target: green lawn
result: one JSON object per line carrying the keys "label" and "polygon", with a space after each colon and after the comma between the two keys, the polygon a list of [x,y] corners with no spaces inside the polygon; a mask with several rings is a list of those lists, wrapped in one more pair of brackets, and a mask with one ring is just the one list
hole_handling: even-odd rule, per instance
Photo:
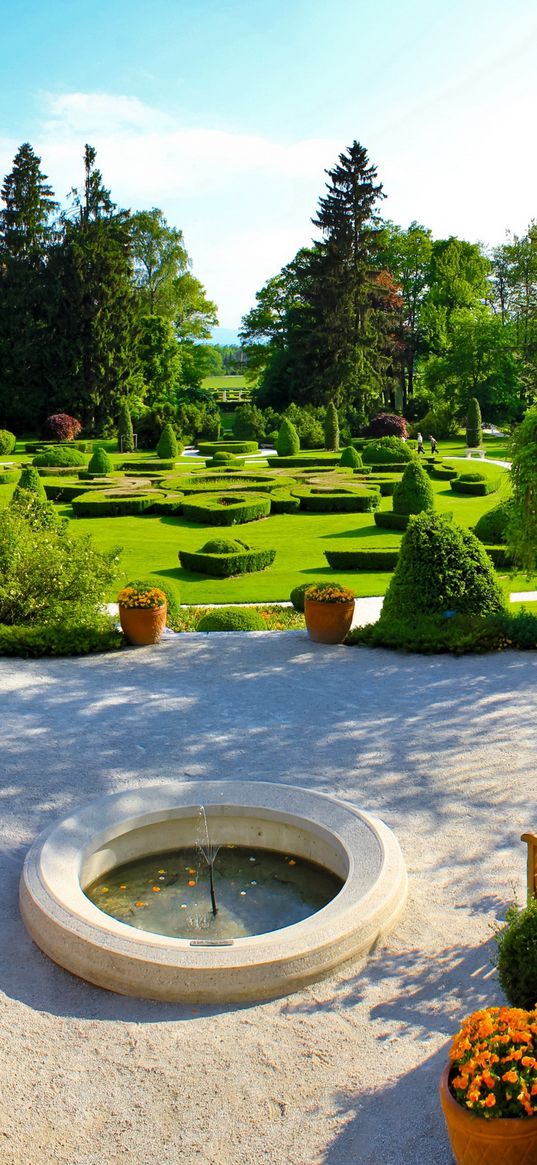
{"label": "green lawn", "polygon": [[231,390],[246,388],[246,379],[244,375],[236,374],[225,375],[224,374],[205,377],[202,382],[202,387],[206,389],[233,389]]}

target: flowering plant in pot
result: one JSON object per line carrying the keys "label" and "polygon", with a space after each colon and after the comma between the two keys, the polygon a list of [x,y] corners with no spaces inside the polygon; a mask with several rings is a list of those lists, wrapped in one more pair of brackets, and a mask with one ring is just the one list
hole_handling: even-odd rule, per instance
{"label": "flowering plant in pot", "polygon": [[130,585],[123,588],[119,593],[117,597],[121,627],[126,637],[132,645],[146,645],[158,642],[166,626],[167,606],[167,601],[165,593],[157,587],[139,587],[135,585]]}
{"label": "flowering plant in pot", "polygon": [[441,1080],[440,1097],[455,1160],[460,1165],[525,1165],[537,1161],[537,1087],[537,1011],[505,1007],[491,1007],[474,1013],[465,1019],[453,1042],[448,1063]]}
{"label": "flowering plant in pot", "polygon": [[338,583],[315,583],[304,592],[304,614],[309,637],[314,641],[331,644],[342,643],[350,629],[354,613],[355,597],[351,589]]}

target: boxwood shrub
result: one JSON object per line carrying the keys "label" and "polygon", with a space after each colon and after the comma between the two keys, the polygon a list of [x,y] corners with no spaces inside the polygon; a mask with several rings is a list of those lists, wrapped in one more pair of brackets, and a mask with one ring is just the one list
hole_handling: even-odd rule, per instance
{"label": "boxwood shrub", "polygon": [[353,512],[373,512],[380,505],[380,493],[379,489],[359,488],[353,490],[321,490],[311,487],[298,487],[291,490],[292,495],[300,500],[300,509],[306,512],[323,513],[332,512],[336,513]]}
{"label": "boxwood shrub", "polygon": [[165,472],[173,469],[175,464],[174,460],[163,459],[155,457],[155,458],[140,460],[116,460],[115,465],[115,469],[121,469],[130,473],[140,474]]}
{"label": "boxwood shrub", "polygon": [[65,622],[39,625],[0,625],[0,655],[13,657],[72,656],[114,650],[120,648],[124,641],[123,635],[111,621],[105,618],[101,620],[97,618],[92,622],[77,621],[71,625]]}
{"label": "boxwood shrub", "polygon": [[485,496],[497,490],[498,486],[498,481],[493,479],[485,479],[482,475],[476,474],[463,474],[449,481],[451,490],[456,493],[464,495],[479,496]]}
{"label": "boxwood shrub", "polygon": [[389,572],[395,568],[399,554],[399,548],[390,548],[360,547],[359,549],[342,551],[338,550],[325,550],[325,556],[329,564],[333,569],[340,570],[382,571]]}
{"label": "boxwood shrub", "polygon": [[427,465],[427,470],[432,478],[438,480],[451,480],[459,476],[458,470],[453,467],[441,464],[432,463]]}
{"label": "boxwood shrub", "polygon": [[295,513],[299,511],[301,506],[300,498],[293,496],[289,490],[284,488],[271,491],[270,495],[271,507],[271,514],[288,513]]}
{"label": "boxwood shrub", "polygon": [[396,485],[393,496],[393,512],[400,514],[415,514],[434,509],[434,492],[428,475],[417,459],[411,459],[405,469],[401,481]]}
{"label": "boxwood shrub", "polygon": [[168,496],[161,497],[157,496],[154,497],[150,510],[151,513],[157,515],[163,515],[178,516],[182,514],[183,499],[183,495],[175,495],[174,497]]}
{"label": "boxwood shrub", "polygon": [[61,467],[86,466],[88,460],[86,455],[79,450],[69,445],[60,446],[56,445],[36,454],[33,459],[33,465],[40,467]]}
{"label": "boxwood shrub", "polygon": [[376,486],[379,490],[382,497],[393,496],[394,491],[399,479],[395,476],[391,478],[372,477],[368,478],[368,486]]}
{"label": "boxwood shrub", "polygon": [[299,454],[291,456],[286,456],[276,457],[270,456],[266,458],[268,465],[272,468],[288,468],[295,467],[300,468],[315,467],[316,471],[320,472],[324,470],[330,469],[340,463],[340,457],[339,453],[323,453],[321,458],[319,454],[311,453],[309,454]]}
{"label": "boxwood shrub", "polygon": [[279,483],[268,476],[215,474],[214,473],[195,477],[183,477],[179,475],[164,479],[160,484],[160,488],[178,490],[186,494],[216,493],[225,490],[237,489],[242,492],[247,491],[263,492],[273,488]]}
{"label": "boxwood shrub", "polygon": [[407,443],[399,437],[393,436],[388,436],[366,442],[361,451],[364,464],[374,465],[381,464],[405,464],[415,457],[415,453]]}
{"label": "boxwood shrub", "polygon": [[137,515],[149,512],[156,500],[156,494],[143,494],[113,495],[101,490],[93,490],[79,495],[72,500],[72,507],[76,517],[118,517],[132,515]]}
{"label": "boxwood shrub", "polygon": [[[71,482],[62,483],[56,482],[47,482],[45,479],[44,486],[45,494],[48,500],[58,503],[70,503],[75,498],[86,495],[81,495],[81,485],[79,481],[75,483]],[[97,492],[106,487],[101,484],[93,483],[92,488],[92,492]]]}
{"label": "boxwood shrub", "polygon": [[361,469],[363,466],[363,462],[361,454],[356,449],[353,445],[347,445],[341,452],[340,460],[339,464],[344,467],[350,467],[354,469]]}
{"label": "boxwood shrub", "polygon": [[74,467],[70,466],[37,466],[38,472],[42,477],[73,477]]}
{"label": "boxwood shrub", "polygon": [[276,553],[275,549],[252,549],[244,546],[238,549],[229,551],[208,551],[204,548],[196,553],[186,550],[179,550],[179,560],[182,567],[187,570],[215,577],[230,577],[246,573],[251,573],[265,569],[273,563]]}
{"label": "boxwood shrub", "polygon": [[203,522],[215,525],[229,525],[240,524],[266,517],[270,514],[271,504],[269,495],[238,493],[214,493],[205,498],[200,494],[190,496],[183,501],[183,517],[188,520],[196,522]]}
{"label": "boxwood shrub", "polygon": [[248,454],[258,452],[259,447],[257,441],[236,441],[222,442],[198,442],[198,450],[201,456],[208,457],[212,457],[216,454],[226,452],[237,454]]}
{"label": "boxwood shrub", "polygon": [[507,498],[499,503],[480,517],[474,527],[473,532],[484,543],[500,544],[505,542],[512,506],[511,498]]}
{"label": "boxwood shrub", "polygon": [[10,431],[4,429],[0,429],[0,456],[4,456],[12,453],[16,445],[16,436]]}
{"label": "boxwood shrub", "polygon": [[195,629],[200,632],[245,631],[265,631],[266,625],[261,615],[254,608],[228,607],[216,608],[202,616]]}
{"label": "boxwood shrub", "polygon": [[406,529],[408,525],[410,515],[394,513],[393,511],[379,511],[374,514],[374,522],[380,528],[400,531]]}

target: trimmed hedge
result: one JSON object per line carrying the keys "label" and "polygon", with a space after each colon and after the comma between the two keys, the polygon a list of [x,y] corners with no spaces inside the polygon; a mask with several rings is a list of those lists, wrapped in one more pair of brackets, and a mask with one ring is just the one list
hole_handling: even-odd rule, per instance
{"label": "trimmed hedge", "polygon": [[[81,487],[80,482],[76,483],[49,483],[45,482],[44,488],[47,499],[59,503],[70,503],[75,498],[86,495],[81,495]],[[95,483],[92,492],[98,492],[104,488],[103,486]]]}
{"label": "trimmed hedge", "polygon": [[0,484],[9,484],[17,481],[19,476],[19,470],[17,469],[15,470],[0,470]]}
{"label": "trimmed hedge", "polygon": [[271,514],[290,513],[296,513],[300,510],[301,506],[300,498],[293,496],[288,489],[272,490],[270,495],[271,507]]}
{"label": "trimmed hedge", "polygon": [[370,473],[379,474],[388,472],[396,474],[402,474],[406,468],[408,463],[407,461],[393,462],[389,463],[385,462],[377,462],[364,464],[364,471]]}
{"label": "trimmed hedge", "polygon": [[175,477],[172,484],[169,478],[161,483],[160,487],[166,489],[175,488],[186,494],[215,493],[235,489],[241,492],[253,491],[258,492],[267,492],[277,484],[274,480],[267,477],[220,475],[209,475],[196,478],[182,477]]}
{"label": "trimmed hedge", "polygon": [[196,522],[203,522],[215,525],[228,525],[241,524],[266,517],[270,514],[271,504],[269,495],[228,493],[212,494],[207,498],[197,495],[189,496],[183,503],[183,516],[188,520]]}
{"label": "trimmed hedge", "polygon": [[494,480],[465,480],[472,475],[465,475],[465,477],[458,477],[450,481],[450,487],[452,491],[459,494],[475,496],[485,496],[497,490],[498,486],[498,482]]}
{"label": "trimmed hedge", "polygon": [[40,625],[0,625],[0,655],[25,658],[47,656],[72,656],[114,650],[120,648],[124,642],[123,634],[109,621],[104,619],[85,625],[79,622],[71,625],[65,623]]}
{"label": "trimmed hedge", "polygon": [[374,516],[374,522],[378,527],[397,531],[406,530],[409,521],[410,515],[396,513],[392,511],[378,511]]}
{"label": "trimmed hedge", "polygon": [[509,568],[512,566],[514,561],[512,555],[506,546],[500,544],[496,545],[488,544],[484,544],[484,548],[491,559],[496,568]]}
{"label": "trimmed hedge", "polygon": [[482,515],[478,520],[473,530],[474,534],[484,543],[501,544],[505,542],[513,501],[509,498],[502,501]]}
{"label": "trimmed hedge", "polygon": [[445,465],[432,463],[427,465],[427,471],[432,478],[438,480],[447,480],[449,481],[459,476],[459,473],[457,469]]}
{"label": "trimmed hedge", "polygon": [[399,548],[373,548],[362,547],[359,549],[350,551],[328,550],[324,552],[328,563],[333,569],[340,570],[383,571],[388,572],[395,568],[399,554]]}
{"label": "trimmed hedge", "polygon": [[257,441],[230,441],[228,442],[200,442],[197,447],[200,455],[211,457],[218,453],[225,452],[240,454],[258,453],[259,447]]}
{"label": "trimmed hedge", "polygon": [[133,460],[116,460],[115,465],[115,469],[121,469],[130,473],[139,473],[144,476],[147,472],[158,473],[174,469],[175,464],[174,460],[154,458],[135,461]]}
{"label": "trimmed hedge", "polygon": [[163,515],[178,516],[182,514],[183,500],[183,495],[178,495],[174,497],[162,497],[164,498],[155,497],[150,508],[151,513],[157,515]]}
{"label": "trimmed hedge", "polygon": [[307,512],[319,513],[372,512],[380,505],[380,490],[367,488],[352,490],[317,490],[313,487],[299,487],[291,490],[292,495],[300,500],[300,510]]}
{"label": "trimmed hedge", "polygon": [[78,467],[66,466],[38,466],[37,468],[40,476],[45,477],[58,477],[62,476],[69,477],[67,476],[73,477]]}
{"label": "trimmed hedge", "polygon": [[[206,468],[219,468],[223,470],[232,471],[236,469],[239,469],[245,465],[245,460],[232,454],[218,454],[213,457],[206,460]],[[223,458],[228,458],[232,459],[232,463],[229,462]]]}
{"label": "trimmed hedge", "polygon": [[434,509],[434,494],[430,479],[424,468],[420,464],[418,460],[411,460],[406,467],[401,480],[396,486],[393,496],[393,512],[406,515],[415,514]]}
{"label": "trimmed hedge", "polygon": [[393,436],[387,436],[366,442],[361,451],[364,463],[372,465],[381,464],[385,467],[388,464],[405,464],[415,457],[414,452],[406,442],[399,437]]}
{"label": "trimmed hedge", "polygon": [[270,456],[266,458],[268,465],[272,468],[288,468],[295,467],[300,468],[315,467],[316,471],[321,472],[340,464],[340,455],[337,453],[328,453],[322,455],[322,460],[319,462],[319,456],[314,454],[299,454],[292,456],[286,456],[276,457]]}
{"label": "trimmed hedge", "polygon": [[201,632],[244,631],[262,631],[266,629],[266,625],[262,617],[254,608],[224,607],[214,609],[203,616],[197,624],[196,631]]}
{"label": "trimmed hedge", "polygon": [[396,478],[384,480],[383,478],[368,478],[368,485],[377,487],[380,491],[381,497],[393,496],[395,488],[398,483],[398,479]]}
{"label": "trimmed hedge", "polygon": [[179,550],[179,562],[184,569],[215,577],[229,577],[263,570],[270,566],[275,559],[276,549],[250,549],[244,548],[240,551],[226,552],[192,552],[185,550]]}
{"label": "trimmed hedge", "polygon": [[72,500],[72,507],[76,517],[119,517],[147,513],[155,503],[157,499],[155,494],[135,494],[123,496],[112,496],[105,491],[94,490],[79,495]]}
{"label": "trimmed hedge", "polygon": [[39,467],[60,467],[87,466],[87,456],[77,449],[70,446],[64,446],[57,445],[36,454],[33,459],[33,465]]}

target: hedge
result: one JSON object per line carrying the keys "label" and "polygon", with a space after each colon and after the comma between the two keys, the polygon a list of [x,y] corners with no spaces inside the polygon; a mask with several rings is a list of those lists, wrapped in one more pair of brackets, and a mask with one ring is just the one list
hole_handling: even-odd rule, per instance
{"label": "hedge", "polygon": [[41,452],[36,454],[33,459],[33,465],[39,467],[87,467],[87,456],[76,448],[71,445],[56,445],[48,448]]}
{"label": "hedge", "polygon": [[407,466],[408,462],[393,462],[389,463],[385,462],[375,462],[364,465],[364,471],[376,474],[382,474],[388,472],[396,474],[402,474]]}
{"label": "hedge", "polygon": [[150,510],[151,514],[162,515],[178,516],[182,514],[183,502],[183,495],[177,495],[173,497],[154,498]]}
{"label": "hedge", "polygon": [[219,553],[192,552],[185,550],[179,550],[179,561],[184,569],[215,577],[231,577],[237,575],[259,571],[267,568],[273,563],[276,553],[275,549],[245,549],[239,552]]}
{"label": "hedge", "polygon": [[78,622],[72,625],[66,623],[39,625],[0,625],[0,655],[24,657],[59,656],[67,656],[109,651],[120,648],[124,641],[123,636],[119,630],[106,619],[84,625]]}
{"label": "hedge", "polygon": [[376,486],[380,491],[381,497],[393,496],[394,491],[397,484],[397,479],[394,477],[393,479],[371,478],[368,479],[368,486]]}
{"label": "hedge", "polygon": [[414,458],[414,450],[398,436],[386,436],[367,441],[361,450],[364,463],[372,465],[381,463],[385,466],[395,464],[406,463]]}
{"label": "hedge", "polygon": [[432,478],[438,480],[451,480],[455,478],[459,475],[459,471],[455,468],[443,465],[429,464],[427,467],[427,471]]}
{"label": "hedge", "polygon": [[378,511],[374,516],[374,522],[379,527],[392,530],[406,530],[409,520],[410,515],[400,514],[390,511]]}
{"label": "hedge", "polygon": [[198,494],[188,498],[183,502],[183,516],[188,520],[196,522],[202,522],[218,525],[227,525],[240,524],[266,517],[270,514],[271,504],[269,495],[253,494],[228,494],[223,493],[210,495],[207,499]]}
{"label": "hedge", "polygon": [[125,470],[130,473],[139,473],[144,475],[148,472],[158,473],[171,470],[175,467],[175,460],[161,459],[155,458],[140,460],[136,461],[132,460],[115,460],[115,468]]}
{"label": "hedge", "polygon": [[[81,487],[80,483],[44,483],[46,498],[54,502],[63,503],[69,503],[75,498],[86,495],[81,495]],[[92,493],[98,492],[104,488],[96,483],[93,488]]]}
{"label": "hedge", "polygon": [[350,551],[328,550],[324,552],[329,565],[336,570],[391,571],[395,568],[399,553],[399,548],[373,548],[362,547],[359,549]]}
{"label": "hedge", "polygon": [[227,490],[237,489],[243,492],[253,490],[257,492],[263,492],[272,488],[277,484],[274,480],[267,477],[243,476],[220,476],[209,475],[196,478],[174,476],[173,485],[169,478],[160,483],[163,489],[175,488],[186,494],[203,493],[215,493]]}
{"label": "hedge", "polygon": [[467,481],[458,477],[450,481],[450,487],[452,491],[459,494],[475,496],[485,496],[497,490],[498,486],[498,482],[493,480]]}
{"label": "hedge", "polygon": [[254,441],[231,441],[227,442],[200,442],[197,447],[201,456],[211,457],[220,452],[228,452],[238,454],[256,453],[259,449],[258,442]]}
{"label": "hedge", "polygon": [[111,495],[105,491],[93,490],[82,494],[72,500],[72,507],[76,517],[117,517],[147,513],[155,503],[157,499],[155,494]]}
{"label": "hedge", "polygon": [[336,513],[355,512],[373,512],[380,503],[380,494],[378,489],[366,489],[350,491],[336,490],[329,491],[317,490],[313,487],[299,487],[291,490],[292,496],[300,499],[300,509],[306,512],[323,513],[332,512]]}
{"label": "hedge", "polygon": [[505,545],[497,544],[498,545],[484,544],[484,548],[491,559],[496,568],[510,568],[513,564],[513,558]]}
{"label": "hedge", "polygon": [[68,476],[73,477],[79,467],[69,466],[46,466],[36,466],[41,477],[51,477]]}
{"label": "hedge", "polygon": [[20,469],[14,470],[0,470],[0,484],[8,484],[13,483],[17,481],[19,477]]}
{"label": "hedge", "polygon": [[292,495],[288,489],[273,490],[270,495],[271,507],[271,514],[288,513],[295,513],[299,511],[301,507],[300,498]]}
{"label": "hedge", "polygon": [[266,458],[268,465],[272,468],[285,467],[314,467],[319,471],[339,465],[340,459],[340,453],[327,453],[322,456],[322,460],[319,462],[319,456],[314,454],[299,454],[292,456],[286,456],[276,457],[270,456]]}

